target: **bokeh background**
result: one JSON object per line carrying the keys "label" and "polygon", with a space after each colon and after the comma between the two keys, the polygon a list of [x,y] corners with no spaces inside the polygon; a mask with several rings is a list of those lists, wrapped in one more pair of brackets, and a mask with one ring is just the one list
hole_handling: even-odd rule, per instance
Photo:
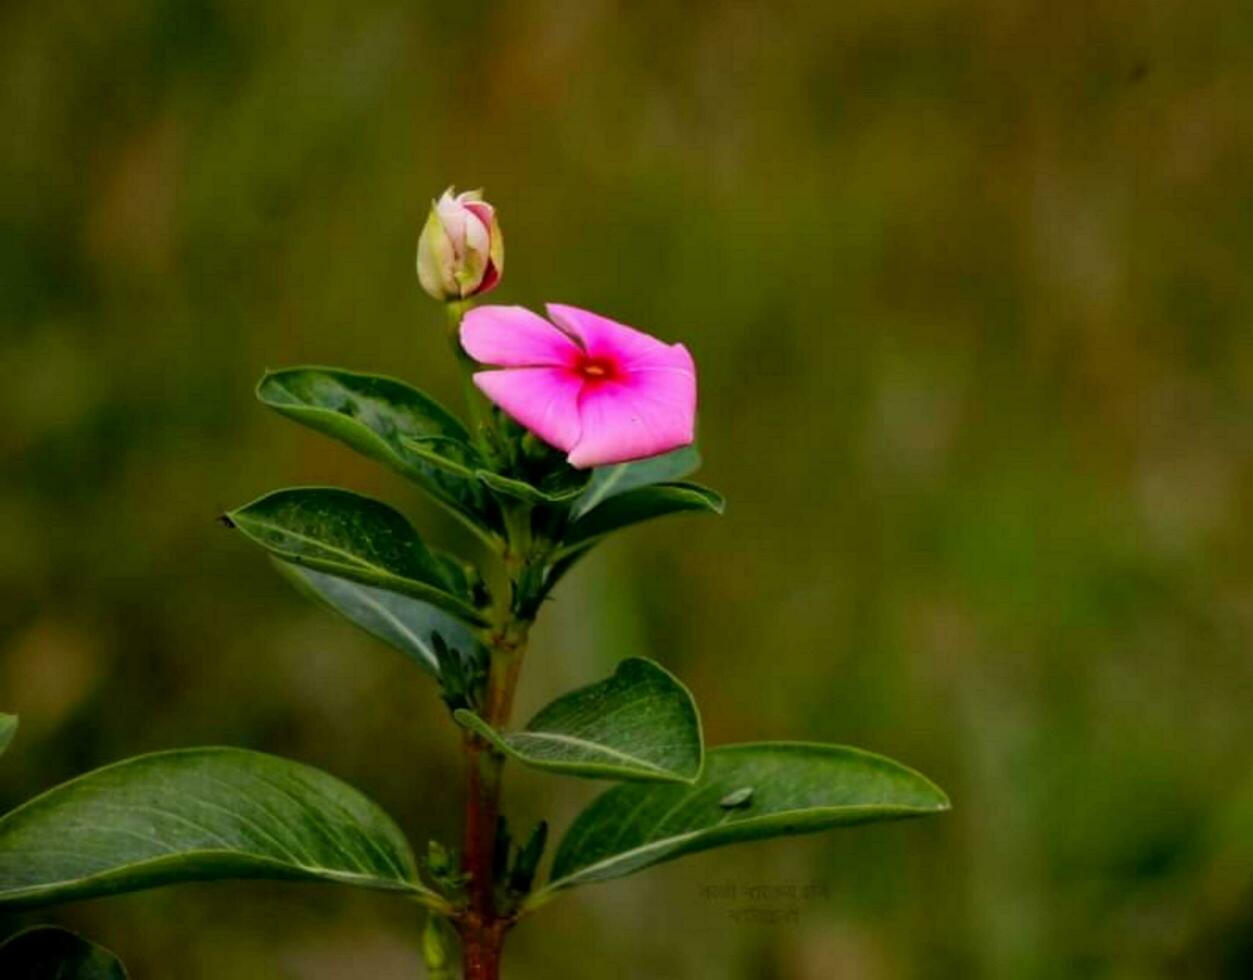
{"label": "bokeh background", "polygon": [[[425,2],[286,0],[20,0],[0,6],[0,705],[24,720],[0,773],[3,806],[92,766],[159,747],[225,742],[290,755],[349,779],[394,812],[417,840],[455,834],[460,799],[455,738],[431,686],[406,660],[292,593],[257,552],[213,522],[220,510],[287,483],[341,483],[401,504],[436,542],[459,545],[459,531],[396,477],[258,407],[251,388],[264,367],[316,361],[397,374],[455,400],[438,310],[417,288],[411,259],[428,200],[448,184],[487,187],[509,244],[501,302],[583,304],[692,347],[701,366],[703,477],[730,499],[724,519],[678,518],[616,539],[567,581],[543,622],[521,695],[522,714],[634,653],[658,657],[695,689],[711,741],[804,737],[863,745],[911,762],[949,789],[956,808],[946,817],[710,853],[564,898],[512,936],[510,978],[1203,978],[1253,976],[1253,14],[1246,2],[995,0]],[[144,979],[417,977],[413,908],[320,886],[221,885],[176,888],[0,920],[0,930],[50,918],[112,945]],[[519,816],[569,819],[596,787],[515,770],[509,796]],[[777,924],[742,921],[749,889],[802,889]]]}

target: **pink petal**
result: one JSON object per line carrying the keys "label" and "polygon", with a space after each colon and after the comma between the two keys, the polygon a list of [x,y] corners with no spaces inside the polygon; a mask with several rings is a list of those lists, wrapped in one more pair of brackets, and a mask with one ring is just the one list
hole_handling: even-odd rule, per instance
{"label": "pink petal", "polygon": [[680,344],[671,351],[674,363],[653,368],[636,368],[627,380],[585,385],[579,401],[579,412],[582,425],[580,437],[568,456],[569,463],[577,468],[605,465],[653,456],[691,443],[694,438],[696,402],[696,379],[690,356]]}
{"label": "pink petal", "polygon": [[477,217],[483,226],[490,231],[494,218],[494,210],[492,206],[480,200],[467,198],[463,193],[461,203],[465,209]]}
{"label": "pink petal", "polygon": [[488,305],[471,310],[463,318],[460,333],[462,346],[470,356],[480,363],[502,367],[570,366],[576,363],[582,354],[575,342],[546,320],[521,306]]}
{"label": "pink petal", "polygon": [[448,191],[446,191],[435,204],[436,210],[452,245],[455,256],[459,259],[464,255],[466,243],[466,211]]}
{"label": "pink petal", "polygon": [[[579,339],[590,357],[607,358],[624,367],[673,365],[675,358],[675,347],[647,334],[608,318],[579,308],[560,304],[548,304],[546,308],[552,320],[568,333]],[[690,369],[690,356],[686,361]]]}
{"label": "pink petal", "polygon": [[507,370],[478,372],[474,376],[474,382],[487,397],[521,425],[549,444],[567,452],[578,442],[581,430],[579,411],[579,394],[583,384],[581,377],[565,368],[551,367],[520,367]]}
{"label": "pink petal", "polygon": [[486,255],[490,246],[490,219],[486,220],[471,206],[462,204],[462,216],[465,232],[465,246],[467,251]]}

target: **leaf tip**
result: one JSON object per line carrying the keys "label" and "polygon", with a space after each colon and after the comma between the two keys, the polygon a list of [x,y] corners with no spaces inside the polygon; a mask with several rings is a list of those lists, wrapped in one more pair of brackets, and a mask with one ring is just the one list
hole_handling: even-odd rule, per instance
{"label": "leaf tip", "polygon": [[929,799],[916,805],[917,811],[921,814],[935,814],[947,812],[952,809],[952,804],[949,796],[941,787],[929,778],[916,770],[910,770],[911,774],[919,781],[928,793]]}
{"label": "leaf tip", "polygon": [[266,367],[263,371],[254,388],[254,395],[259,402],[269,407],[282,411],[286,405],[292,401],[292,395],[285,390],[283,378],[302,369],[289,367],[281,368],[274,368]]}

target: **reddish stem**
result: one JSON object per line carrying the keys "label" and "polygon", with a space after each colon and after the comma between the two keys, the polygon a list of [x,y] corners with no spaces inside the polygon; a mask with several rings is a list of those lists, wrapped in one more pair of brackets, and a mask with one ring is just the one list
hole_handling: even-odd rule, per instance
{"label": "reddish stem", "polygon": [[[505,935],[512,922],[509,916],[496,907],[495,894],[494,860],[502,778],[503,758],[479,736],[467,732],[464,740],[467,786],[463,848],[463,870],[468,877],[468,905],[457,922],[461,939],[465,980],[497,980]],[[483,714],[486,721],[495,727],[507,725],[527,637],[528,623],[511,619],[490,638],[491,662]]]}

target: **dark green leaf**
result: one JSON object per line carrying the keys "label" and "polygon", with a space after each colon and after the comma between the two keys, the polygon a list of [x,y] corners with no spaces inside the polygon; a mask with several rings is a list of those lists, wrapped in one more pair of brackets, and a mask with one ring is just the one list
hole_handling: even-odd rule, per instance
{"label": "dark green leaf", "polygon": [[540,821],[533,829],[525,844],[520,847],[510,870],[508,881],[509,890],[520,895],[528,894],[531,889],[547,842],[548,832],[548,825],[546,821]]}
{"label": "dark green leaf", "polygon": [[435,468],[466,481],[476,480],[475,471],[472,467],[476,461],[471,455],[459,451],[449,452],[449,443],[443,440],[429,439],[414,439],[402,436],[401,444],[407,451]]}
{"label": "dark green leaf", "polygon": [[150,754],[108,766],[58,786],[0,818],[0,907],[43,905],[194,880],[251,878],[330,881],[377,889],[402,891],[419,898],[438,900],[419,883],[412,853],[402,833],[384,812],[353,788],[314,768],[273,756],[232,748],[202,748]]}
{"label": "dark green leaf", "polygon": [[278,569],[302,591],[325,604],[371,634],[396,648],[433,674],[439,677],[439,666],[432,638],[439,634],[450,648],[468,653],[478,645],[472,633],[460,620],[428,603],[411,597],[277,560]]}
{"label": "dark green leaf", "polygon": [[703,746],[699,717],[690,693],[674,676],[648,659],[634,658],[624,660],[610,679],[565,694],[540,711],[522,731],[501,734],[468,710],[455,712],[456,719],[523,763],[538,768],[580,777],[649,781],[693,781],[701,772]]}
{"label": "dark green leaf", "polygon": [[15,935],[0,946],[0,976],[7,980],[127,980],[127,972],[113,953],[69,931],[54,926],[37,926]]}
{"label": "dark green leaf", "polygon": [[701,778],[694,784],[625,784],[605,792],[577,817],[558,848],[548,885],[532,900],[536,904],[559,889],[619,877],[686,854],[749,840],[817,831],[844,825],[925,815],[949,809],[946,795],[923,776],[891,760],[852,748],[804,743],[759,743],[723,747],[709,751]]}
{"label": "dark green leaf", "polygon": [[684,483],[664,483],[642,487],[612,496],[570,525],[563,536],[558,557],[562,557],[588,543],[616,530],[659,517],[686,511],[703,511],[722,513],[725,501],[716,492],[694,484]]}
{"label": "dark green leaf", "polygon": [[681,480],[699,469],[701,462],[700,453],[693,444],[657,456],[637,461],[596,468],[589,484],[572,510],[572,517],[577,518],[587,513],[608,498],[643,486]]}
{"label": "dark green leaf", "polygon": [[466,429],[457,418],[421,391],[392,378],[321,367],[299,367],[268,372],[257,386],[258,397],[264,404],[289,417],[346,444],[413,479],[478,532],[491,534],[500,530],[497,510],[472,477],[478,462]]}
{"label": "dark green leaf", "polygon": [[344,578],[408,595],[444,609],[477,626],[485,621],[469,602],[469,596],[456,594],[464,584],[464,578],[459,583],[446,561],[430,552],[406,518],[377,500],[337,488],[296,488],[277,491],[227,514],[227,519],[243,533],[281,559]]}
{"label": "dark green leaf", "polygon": [[16,732],[18,725],[18,720],[17,716],[0,713],[0,754],[4,753]]}

